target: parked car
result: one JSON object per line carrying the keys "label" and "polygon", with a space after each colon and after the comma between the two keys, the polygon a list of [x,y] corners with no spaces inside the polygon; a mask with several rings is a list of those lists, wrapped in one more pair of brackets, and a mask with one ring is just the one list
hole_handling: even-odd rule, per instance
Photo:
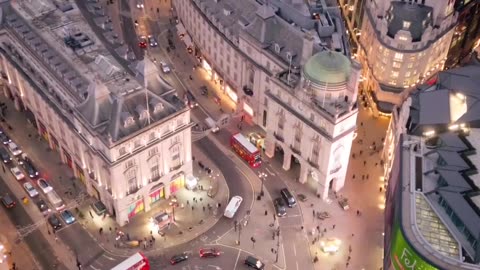
{"label": "parked car", "polygon": [[45,202],[44,200],[40,200],[36,202],[36,204],[40,211],[44,216],[48,215],[51,211],[51,210]]}
{"label": "parked car", "polygon": [[249,267],[251,267],[258,270],[263,270],[265,266],[265,264],[258,259],[252,256],[247,256],[244,263]]}
{"label": "parked car", "polygon": [[0,148],[0,156],[3,162],[4,163],[6,164],[12,161],[12,158],[11,157],[5,148],[1,147]]}
{"label": "parked car", "polygon": [[13,208],[16,204],[16,203],[9,194],[5,194],[1,199],[3,204],[6,208]]}
{"label": "parked car", "polygon": [[163,73],[170,73],[171,71],[170,67],[169,66],[169,65],[164,62],[160,62],[161,68]]}
{"label": "parked car", "polygon": [[276,198],[274,201],[275,210],[277,215],[277,216],[282,217],[286,215],[286,207],[282,199],[283,198]]}
{"label": "parked car", "polygon": [[37,180],[37,184],[40,188],[45,194],[53,190],[53,187],[51,186],[50,185],[44,178],[41,178]]}
{"label": "parked car", "polygon": [[205,258],[211,257],[215,257],[220,256],[220,251],[218,249],[214,248],[201,248],[199,252],[200,257]]}
{"label": "parked car", "polygon": [[152,47],[156,47],[158,46],[158,42],[156,41],[155,37],[154,37],[150,35],[148,37],[148,42],[151,48]]}
{"label": "parked car", "polygon": [[22,173],[18,167],[14,167],[10,168],[10,170],[11,172],[17,180],[21,180],[25,178],[24,174]]}
{"label": "parked car", "polygon": [[107,210],[105,205],[99,200],[97,201],[91,205],[91,206],[95,213],[99,216],[103,215]]}
{"label": "parked car", "polygon": [[29,176],[30,178],[34,178],[38,176],[39,174],[38,170],[35,167],[30,159],[26,158],[24,158],[23,163],[22,165],[25,170]]}
{"label": "parked car", "polygon": [[11,139],[4,133],[0,133],[0,141],[5,145],[6,145],[11,142]]}
{"label": "parked car", "polygon": [[13,142],[9,142],[8,144],[8,148],[10,151],[14,156],[18,156],[18,155],[22,154],[22,150]]}
{"label": "parked car", "polygon": [[23,184],[24,189],[25,189],[29,196],[33,198],[34,197],[38,196],[39,194],[38,192],[33,186],[30,182],[27,182]]}
{"label": "parked car", "polygon": [[72,213],[68,210],[65,210],[60,214],[62,219],[63,219],[66,224],[71,224],[75,222],[76,220]]}
{"label": "parked car", "polygon": [[174,265],[183,261],[186,261],[188,259],[188,255],[185,253],[181,253],[183,254],[180,254],[172,256],[170,261],[172,265]]}
{"label": "parked car", "polygon": [[53,214],[48,217],[48,221],[51,227],[55,230],[57,230],[61,228],[62,226],[61,222],[55,214]]}

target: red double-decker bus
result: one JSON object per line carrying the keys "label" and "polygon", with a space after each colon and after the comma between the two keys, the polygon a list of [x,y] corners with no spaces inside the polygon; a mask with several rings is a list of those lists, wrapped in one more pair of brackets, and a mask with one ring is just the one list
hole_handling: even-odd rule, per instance
{"label": "red double-decker bus", "polygon": [[150,270],[150,266],[148,260],[142,253],[138,252],[133,255],[110,270]]}
{"label": "red double-decker bus", "polygon": [[233,150],[243,159],[248,162],[250,166],[255,168],[260,166],[261,162],[261,155],[259,149],[255,146],[244,136],[240,132],[231,137],[230,143]]}

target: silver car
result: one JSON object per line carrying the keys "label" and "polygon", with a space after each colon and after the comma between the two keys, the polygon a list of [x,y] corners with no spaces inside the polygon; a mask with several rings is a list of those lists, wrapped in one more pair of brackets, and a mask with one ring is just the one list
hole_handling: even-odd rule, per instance
{"label": "silver car", "polygon": [[38,192],[33,186],[30,182],[27,182],[23,184],[24,189],[25,189],[29,196],[33,198],[34,197],[38,196],[39,194]]}

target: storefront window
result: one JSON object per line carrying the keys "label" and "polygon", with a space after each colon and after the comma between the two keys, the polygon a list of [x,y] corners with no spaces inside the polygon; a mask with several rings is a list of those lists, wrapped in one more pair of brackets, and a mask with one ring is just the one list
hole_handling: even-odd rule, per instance
{"label": "storefront window", "polygon": [[231,99],[236,103],[238,102],[238,96],[236,92],[232,90],[230,86],[227,84],[226,83],[225,88],[227,94],[230,98]]}
{"label": "storefront window", "polygon": [[245,112],[251,116],[255,115],[254,114],[253,108],[246,103],[244,103],[243,108]]}

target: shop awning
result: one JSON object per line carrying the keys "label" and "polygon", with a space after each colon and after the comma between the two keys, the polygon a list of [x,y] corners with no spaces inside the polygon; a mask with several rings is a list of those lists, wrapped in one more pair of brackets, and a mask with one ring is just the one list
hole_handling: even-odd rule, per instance
{"label": "shop awning", "polygon": [[176,26],[177,32],[178,35],[185,34],[186,34],[186,32],[185,28],[183,24],[179,22]]}
{"label": "shop awning", "polygon": [[193,49],[193,43],[191,38],[188,34],[184,36],[183,40],[185,43],[187,47],[188,49],[188,47],[192,47]]}

